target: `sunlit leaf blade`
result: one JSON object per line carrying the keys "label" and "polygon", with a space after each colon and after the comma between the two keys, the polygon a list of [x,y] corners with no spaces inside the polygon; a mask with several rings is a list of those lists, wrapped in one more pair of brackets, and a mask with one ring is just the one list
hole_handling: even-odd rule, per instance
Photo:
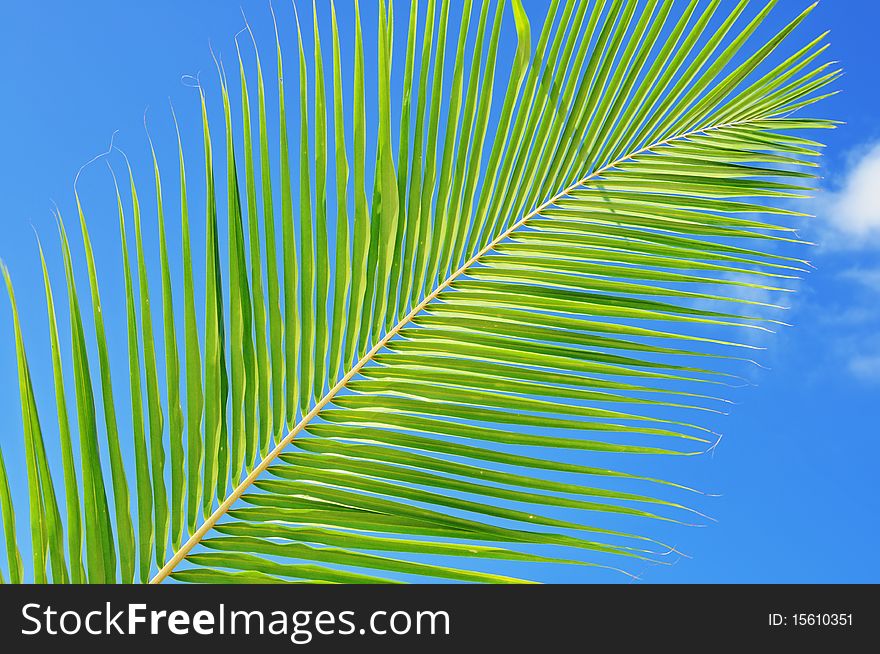
{"label": "sunlit leaf blade", "polygon": [[315,249],[315,227],[312,200],[312,193],[308,93],[308,77],[306,60],[298,16],[296,16],[299,58],[300,133],[299,138],[299,231],[300,257],[298,261],[300,285],[299,289],[301,320],[301,345],[299,361],[299,404],[302,414],[307,414],[312,398],[316,356],[315,347],[317,314],[316,303],[317,263]]}
{"label": "sunlit leaf blade", "polygon": [[[46,575],[46,557],[50,563],[52,583],[69,583],[69,574],[65,558],[63,528],[47,457],[34,391],[14,290],[8,270],[3,266],[2,270],[11,303],[16,343],[16,354],[24,434],[32,542],[37,546],[33,548],[33,566],[36,583],[46,583],[49,579]],[[8,496],[8,483],[4,466],[3,475],[4,497],[4,520],[7,513],[12,517],[11,500]],[[20,561],[16,560],[17,552],[7,550],[12,556],[9,563],[17,569],[13,574],[20,578]],[[15,535],[12,530],[9,535],[12,539],[10,550],[16,548]]]}
{"label": "sunlit leaf blade", "polygon": [[342,66],[339,33],[335,8],[335,4],[331,3],[333,42],[333,87],[336,208],[335,237],[336,241],[333,289],[333,306],[328,368],[330,385],[334,386],[342,372],[344,339],[347,331],[346,304],[351,284],[351,268],[350,231],[348,211],[348,191],[349,169],[345,138],[344,100],[342,86]]}
{"label": "sunlit leaf blade", "polygon": [[189,559],[193,564],[241,571],[227,574],[247,575],[243,579],[249,579],[248,583],[289,583],[286,578],[292,578],[301,581],[332,583],[390,583],[386,579],[337,570],[327,567],[312,565],[294,565],[265,560],[245,552],[219,551],[193,555]]}
{"label": "sunlit leaf blade", "polygon": [[[240,192],[232,127],[232,116],[225,73],[221,71],[226,143],[229,284],[229,301],[230,329],[229,333],[232,413],[229,433],[231,438],[229,476],[232,486],[236,486],[245,474],[245,467],[250,470],[258,443],[257,393],[259,381],[257,374],[253,332],[253,316]],[[225,499],[227,479],[218,479],[218,495]]]}
{"label": "sunlit leaf blade", "polygon": [[92,246],[82,208],[77,195],[77,203],[88,271],[99,362],[102,394],[102,401],[110,463],[121,579],[123,583],[132,583],[134,577],[135,555],[134,533],[130,512],[130,502],[128,484],[121,451],[111,373],[109,351],[98,282],[98,276]]}
{"label": "sunlit leaf blade", "polygon": [[[418,226],[414,236],[413,288],[410,302],[415,305],[425,293],[428,277],[429,255],[431,248],[432,223],[433,219],[432,199],[437,179],[437,153],[443,149],[439,146],[439,124],[443,97],[444,71],[446,59],[446,41],[449,12],[449,1],[442,0],[437,27],[437,40],[434,46],[434,53],[431,90],[429,98],[428,121],[426,136],[424,172],[420,186],[421,195],[419,199]],[[450,122],[458,117],[454,115],[449,117]]]}
{"label": "sunlit leaf blade", "polygon": [[[415,64],[415,54],[418,37],[418,25],[419,3],[411,2],[407,41],[398,143],[397,170],[398,217],[395,235],[395,247],[391,257],[389,285],[388,309],[385,320],[385,330],[391,329],[394,323],[404,315],[407,305],[406,282],[401,283],[407,221],[406,214],[408,187],[411,163],[410,158],[410,127],[412,108],[413,84]],[[420,160],[416,165],[421,166]]]}
{"label": "sunlit leaf blade", "polygon": [[517,34],[517,46],[492,145],[488,158],[485,178],[487,182],[481,190],[480,198],[469,229],[466,251],[474,251],[479,243],[481,250],[485,242],[482,237],[488,214],[489,203],[494,194],[505,147],[510,137],[515,105],[529,70],[528,65],[531,54],[531,26],[520,0],[511,0],[512,11]]}
{"label": "sunlit leaf blade", "polygon": [[228,376],[226,365],[223,289],[220,262],[220,254],[212,147],[204,93],[200,92],[204,140],[206,192],[205,319],[204,407],[205,420],[203,488],[202,500],[203,514],[208,517],[213,510],[214,499],[222,495],[221,486],[225,491],[229,458],[227,422]]}
{"label": "sunlit leaf blade", "polygon": [[370,326],[369,314],[364,308],[371,306],[368,290],[368,256],[371,245],[371,230],[369,210],[366,196],[365,167],[366,129],[364,77],[364,54],[359,2],[355,0],[355,46],[353,112],[353,170],[354,218],[353,227],[351,289],[349,300],[347,332],[343,367],[347,369],[352,364],[356,354],[360,356],[365,352],[368,331]]}
{"label": "sunlit leaf blade", "polygon": [[22,583],[24,578],[24,568],[18,545],[15,522],[15,515],[5,461],[0,449],[0,515],[2,515],[7,565],[11,583],[15,584]]}
{"label": "sunlit leaf blade", "polygon": [[246,187],[247,209],[247,237],[249,248],[250,296],[253,312],[254,352],[253,383],[256,387],[255,398],[256,406],[246,445],[245,457],[246,471],[252,470],[257,452],[264,453],[272,437],[272,419],[270,403],[271,375],[265,298],[263,284],[261,242],[258,215],[255,168],[251,127],[251,115],[245,68],[239,51],[239,66],[241,87]]}
{"label": "sunlit leaf blade", "polygon": [[327,362],[329,342],[328,333],[328,325],[329,315],[327,306],[329,294],[330,272],[327,211],[327,122],[326,91],[323,58],[318,23],[316,2],[313,0],[314,65],[315,69],[314,100],[315,220],[315,255],[316,259],[315,282],[315,325],[314,380],[310,402],[319,400],[324,393],[327,380]]}
{"label": "sunlit leaf blade", "polygon": [[[274,198],[272,194],[272,173],[269,155],[269,137],[267,131],[266,108],[266,93],[259,51],[251,31],[256,60],[257,76],[257,106],[260,146],[260,179],[262,195],[264,252],[266,269],[266,291],[268,304],[256,301],[264,296],[257,292],[257,278],[262,272],[253,272],[254,322],[257,330],[255,336],[258,359],[269,357],[261,366],[265,369],[260,377],[261,384],[259,389],[265,422],[260,425],[260,456],[265,456],[274,442],[276,432],[280,432],[284,425],[284,354],[280,291],[278,276],[278,252],[275,242],[275,225]],[[249,194],[248,205],[248,215],[251,222],[251,267],[262,267],[259,255],[259,247],[254,247],[254,240],[258,243],[259,229],[255,227],[256,197],[252,208]],[[251,140],[250,110],[243,66],[241,67],[243,113],[247,119],[245,127],[245,141]],[[264,340],[268,320],[268,345]],[[252,146],[247,145],[248,157]],[[263,406],[266,402],[271,403],[270,407]]]}
{"label": "sunlit leaf blade", "polygon": [[[82,562],[82,552],[83,542],[79,487],[76,461],[74,456],[62,365],[61,349],[53,290],[42,246],[38,239],[47,306],[53,367],[53,378],[55,393],[62,461],[66,510],[67,546],[71,582],[75,584],[85,583],[86,577]],[[10,568],[14,583],[19,583],[21,576],[21,570],[13,570],[13,565],[10,559]],[[14,533],[6,535],[9,547],[15,546],[14,525],[9,525]],[[9,509],[11,515],[12,508],[10,502]]]}
{"label": "sunlit leaf blade", "polygon": [[116,579],[116,556],[99,447],[95,402],[81,312],[75,282],[72,257],[66,233],[59,214],[58,221],[67,286],[77,410],[82,476],[84,527],[88,580],[92,583],[110,583]]}
{"label": "sunlit leaf blade", "polygon": [[201,429],[204,406],[201,376],[202,363],[196,309],[193,267],[193,256],[189,218],[189,205],[182,140],[175,115],[175,125],[178,141],[180,189],[181,235],[183,268],[184,330],[186,409],[186,527],[189,533],[195,531],[202,491],[202,471],[204,452]]}
{"label": "sunlit leaf blade", "polygon": [[[141,381],[142,370],[140,354],[139,333],[134,285],[127,241],[127,232],[123,204],[118,187],[114,186],[116,193],[125,295],[129,380],[132,423],[132,437],[136,472],[138,564],[139,577],[142,583],[149,578],[152,558],[154,533],[153,510],[153,490],[150,466],[150,453],[147,441]],[[113,179],[115,185],[116,181],[115,175]]]}
{"label": "sunlit leaf blade", "polygon": [[371,254],[375,243],[376,259],[375,294],[372,313],[372,333],[376,339],[384,327],[390,327],[391,316],[388,312],[389,294],[396,294],[398,288],[390,286],[393,261],[397,246],[396,242],[399,218],[399,190],[392,149],[391,104],[391,72],[392,60],[391,35],[393,28],[393,14],[386,9],[384,0],[379,1],[379,39],[378,43],[379,109],[379,134],[377,150],[376,179],[374,189],[371,220],[374,230],[371,239]]}
{"label": "sunlit leaf blade", "polygon": [[[317,548],[299,543],[282,543],[250,537],[230,537],[209,538],[203,543],[208,548],[225,552],[252,553],[310,560],[336,565],[345,565],[377,569],[391,572],[412,574],[463,581],[477,581],[499,583],[520,581],[512,578],[439,566],[435,566],[376,556],[339,548]],[[382,579],[368,578],[366,580],[376,582]],[[258,563],[262,560],[255,557]]]}
{"label": "sunlit leaf blade", "polygon": [[[414,262],[417,250],[417,238],[421,233],[421,225],[423,221],[421,214],[421,201],[425,155],[424,154],[424,139],[429,77],[434,31],[436,0],[428,0],[423,32],[414,129],[412,159],[410,168],[408,191],[405,204],[400,202],[401,212],[405,214],[404,239],[401,267],[400,301],[398,305],[398,321],[407,313],[407,307],[414,304],[419,292],[414,279]],[[404,170],[401,159],[398,173],[403,174]]]}
{"label": "sunlit leaf blade", "polygon": [[168,546],[169,524],[169,504],[165,474],[164,417],[160,394],[159,381],[147,267],[147,257],[144,245],[141,224],[140,207],[133,172],[129,166],[129,177],[132,203],[136,253],[137,284],[139,299],[139,310],[146,391],[148,435],[154,511],[154,537],[156,562],[160,565],[164,560]]}
{"label": "sunlit leaf blade", "polygon": [[285,580],[258,572],[229,572],[221,570],[202,568],[178,570],[172,575],[173,579],[184,582],[199,583],[244,584],[277,584],[286,583]]}
{"label": "sunlit leaf blade", "polygon": [[[277,23],[275,29],[278,75],[280,155],[279,159],[281,190],[281,221],[283,272],[283,308],[285,371],[285,424],[290,427],[295,421],[300,396],[298,391],[300,346],[302,329],[300,319],[298,277],[298,259],[294,228],[292,192],[291,188],[292,180],[289,159],[289,145],[285,97],[281,43]],[[280,426],[275,426],[276,433],[282,432]]]}
{"label": "sunlit leaf blade", "polygon": [[165,373],[170,451],[171,489],[170,505],[171,519],[171,540],[172,548],[177,549],[180,545],[183,533],[185,492],[185,468],[183,439],[184,419],[180,396],[180,371],[179,350],[174,319],[174,308],[172,284],[168,250],[160,172],[155,150],[151,147],[156,187],[157,217],[159,236],[160,264],[162,295],[163,339],[165,354]]}
{"label": "sunlit leaf blade", "polygon": [[[449,252],[441,264],[445,264],[445,269],[441,269],[444,279],[456,269],[464,254],[465,240],[476,197],[478,180],[480,175],[485,141],[487,134],[496,74],[496,63],[503,15],[506,3],[498,3],[494,13],[482,80],[478,83],[477,70],[472,71],[468,84],[466,125],[472,122],[472,141],[467,149],[460,149],[456,166],[457,185],[456,204],[450,214],[452,219],[447,240]],[[480,20],[481,34],[485,31],[486,15],[489,3],[484,2]],[[477,39],[482,43],[482,37]]]}
{"label": "sunlit leaf blade", "polygon": [[[426,278],[428,289],[433,288],[439,280],[441,260],[446,258],[450,246],[448,240],[455,229],[450,229],[449,222],[455,218],[450,216],[450,202],[454,202],[455,184],[459,182],[460,168],[456,166],[457,179],[453,182],[453,164],[456,152],[466,153],[468,136],[472,127],[472,116],[467,115],[473,111],[473,103],[462,111],[465,58],[465,49],[471,18],[473,0],[465,0],[456,46],[449,99],[449,105],[444,134],[440,175],[437,185],[436,211]],[[482,13],[475,49],[477,53],[481,51],[486,13]],[[476,79],[478,70],[471,71],[471,79]],[[488,8],[488,3],[483,3],[484,8]]]}

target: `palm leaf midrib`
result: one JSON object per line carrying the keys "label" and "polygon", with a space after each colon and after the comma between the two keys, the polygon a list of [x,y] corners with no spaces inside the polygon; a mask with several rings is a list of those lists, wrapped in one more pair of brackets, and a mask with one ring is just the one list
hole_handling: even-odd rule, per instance
{"label": "palm leaf midrib", "polygon": [[349,370],[313,407],[261,461],[202,524],[150,581],[151,585],[160,583],[172,573],[176,567],[229,510],[232,506],[294,439],[348,383],[365,366],[372,361],[375,355],[435,299],[472,266],[531,219],[575,190],[630,159],[653,150],[699,135],[773,119],[758,116],[738,121],[702,127],[666,138],[624,155],[590,173],[556,194],[512,225],[488,243],[479,251],[452,273],[396,324],[364,355]]}

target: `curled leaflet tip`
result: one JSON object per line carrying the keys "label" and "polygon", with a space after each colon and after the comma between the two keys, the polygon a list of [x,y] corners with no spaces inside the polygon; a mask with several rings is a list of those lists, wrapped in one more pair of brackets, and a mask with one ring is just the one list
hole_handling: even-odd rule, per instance
{"label": "curled leaflet tip", "polygon": [[238,38],[240,35],[246,32],[249,32],[249,28],[246,24],[246,26],[242,28],[237,32],[233,36],[237,52],[240,58],[240,52]]}
{"label": "curled leaflet tip", "polygon": [[[711,516],[703,513],[697,510],[690,507],[681,507],[688,511],[695,514],[700,517],[713,522],[717,522],[717,520]],[[700,527],[704,527],[707,525],[697,524],[693,524],[683,523],[689,526]]]}
{"label": "curled leaflet tip", "polygon": [[[668,556],[672,554],[675,554],[682,558],[692,559],[692,557],[684,553],[677,549],[677,546],[667,546],[669,550],[663,553],[659,554],[659,556]],[[674,561],[671,565],[675,565]]]}
{"label": "curled leaflet tip", "polygon": [[211,41],[209,39],[209,49],[211,53],[212,58],[216,66],[221,79],[221,85],[225,87],[226,83],[226,74],[225,69],[222,58],[222,52],[219,56],[215,54]]}
{"label": "curled leaflet tip", "polygon": [[31,221],[30,225],[35,237],[41,257],[43,259],[43,250],[41,240],[37,229],[35,225]]}
{"label": "curled leaflet tip", "polygon": [[714,458],[715,449],[716,449],[722,440],[724,436],[723,434],[718,434],[718,439],[702,454],[709,454],[710,458]]}
{"label": "curled leaflet tip", "polygon": [[[117,129],[112,132],[109,146],[107,150],[95,156],[80,167],[77,172],[74,179],[74,193],[76,193],[78,180],[83,170],[96,161],[109,155],[115,147],[115,140],[119,130]],[[57,203],[55,206],[57,211]]]}
{"label": "curled leaflet tip", "polygon": [[273,20],[273,24],[275,28],[276,40],[278,39],[278,34],[277,21],[275,13],[273,4],[271,0],[268,1],[269,9]]}
{"label": "curled leaflet tip", "polygon": [[[254,46],[255,51],[258,62],[259,60],[259,54],[257,46],[255,37],[253,31],[244,11],[243,7],[239,7],[245,24],[245,28],[249,33]],[[271,10],[271,1],[269,4]],[[273,17],[274,19],[274,12]]]}
{"label": "curled leaflet tip", "polygon": [[200,81],[200,77],[201,71],[198,71],[195,76],[190,74],[185,74],[181,76],[181,83],[185,86],[189,88],[198,88],[200,91],[202,88]]}
{"label": "curled leaflet tip", "polygon": [[125,160],[127,165],[129,168],[130,171],[131,169],[130,163],[127,156],[127,155],[122,149],[117,146],[114,146],[114,149],[118,151],[122,156]]}
{"label": "curled leaflet tip", "polygon": [[114,184],[115,189],[118,199],[119,195],[119,188],[118,181],[113,168],[109,161],[105,161],[107,166]]}

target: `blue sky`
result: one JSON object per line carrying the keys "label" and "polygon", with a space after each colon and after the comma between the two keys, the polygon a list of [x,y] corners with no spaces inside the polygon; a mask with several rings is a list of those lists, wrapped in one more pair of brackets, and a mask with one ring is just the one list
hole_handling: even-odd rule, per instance
{"label": "blue sky", "polygon": [[[844,91],[813,111],[847,124],[821,136],[828,146],[823,162],[823,189],[812,209],[818,216],[801,234],[819,243],[809,257],[817,269],[803,281],[786,319],[795,324],[767,341],[762,363],[771,369],[753,373],[756,387],[737,394],[737,405],[722,427],[725,437],[713,456],[691,461],[688,482],[721,496],[701,506],[719,521],[707,528],[679,530],[672,538],[690,557],[668,567],[639,571],[650,582],[879,582],[880,567],[874,555],[880,531],[880,497],[876,467],[880,452],[876,414],[880,392],[880,132],[876,109],[880,96],[876,65],[878,50],[875,28],[880,22],[880,4],[825,0],[805,23],[798,44],[826,29],[832,30],[830,57],[841,62],[847,73],[838,85]],[[165,146],[168,182],[174,165],[173,134],[167,110],[170,95],[183,124],[195,125],[197,93],[180,82],[183,74],[214,75],[208,43],[232,62],[232,36],[243,27],[238,2],[210,1],[127,3],[93,0],[87,4],[58,2],[5,2],[0,13],[7,30],[0,44],[6,101],[0,105],[4,150],[0,171],[3,205],[0,257],[9,266],[17,286],[26,330],[43,339],[46,318],[33,229],[50,241],[55,234],[50,209],[54,200],[72,221],[72,182],[78,167],[106,148],[113,130],[119,130],[117,141],[135,161],[145,190],[150,180],[142,117],[148,105],[154,139]],[[0,310],[0,434],[8,467],[20,460],[20,422],[9,313],[5,299]],[[97,252],[117,253],[116,218],[103,174],[89,168],[81,183]],[[44,421],[51,425],[51,403],[46,393],[51,372],[44,342],[32,337],[31,356],[37,384],[45,398]],[[265,2],[243,2],[263,47],[271,46],[271,24]],[[782,0],[764,34],[799,12],[807,3],[801,0]],[[110,334],[125,327],[122,312],[106,312]],[[120,292],[121,280],[108,275],[101,292],[111,297]],[[201,138],[191,129],[192,170]],[[395,44],[403,47],[405,20],[399,18]],[[372,53],[373,15],[367,16],[368,53]],[[542,3],[525,3],[535,17]],[[24,514],[24,493],[17,492],[20,514]],[[282,16],[289,21],[290,7],[280,2]]]}

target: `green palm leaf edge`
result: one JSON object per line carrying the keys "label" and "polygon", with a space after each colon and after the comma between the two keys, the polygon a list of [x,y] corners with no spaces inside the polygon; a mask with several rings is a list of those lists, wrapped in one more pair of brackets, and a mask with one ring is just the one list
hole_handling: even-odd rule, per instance
{"label": "green palm leaf edge", "polygon": [[[328,69],[313,5],[313,47],[306,48],[297,16],[299,102],[286,104],[281,32],[275,25],[280,143],[271,144],[262,59],[249,66],[239,49],[240,116],[220,64],[226,180],[216,179],[206,92],[200,87],[206,187],[204,307],[199,316],[182,132],[178,128],[182,280],[174,280],[158,155],[153,151],[161,287],[151,291],[137,184],[129,174],[129,202],[116,190],[123,259],[132,424],[120,425],[96,263],[82,203],[76,198],[89,282],[89,294],[79,296],[67,233],[59,213],[75,395],[68,397],[53,282],[42,259],[61,460],[61,486],[47,450],[10,274],[2,267],[12,305],[23,421],[34,582],[100,582],[366,582],[419,579],[495,582],[524,581],[491,572],[492,561],[612,567],[661,562],[673,549],[650,536],[648,526],[693,521],[692,488],[604,463],[637,455],[685,456],[706,452],[719,437],[705,425],[754,344],[726,333],[769,330],[778,323],[766,294],[779,294],[810,265],[792,251],[803,244],[791,223],[803,219],[788,201],[809,192],[820,144],[791,132],[834,127],[835,122],[799,116],[800,110],[822,99],[841,71],[817,62],[826,48],[824,34],[786,55],[777,56],[814,4],[766,41],[750,46],[776,1],[749,15],[744,0],[727,13],[717,0],[552,0],[536,41],[520,0],[431,0],[410,5],[401,96],[395,106],[392,79],[393,10],[378,0],[376,162],[368,174],[364,45],[356,1],[352,106],[345,106],[339,29],[333,5]],[[6,465],[0,452],[0,501],[10,582],[25,580]],[[511,59],[498,51],[511,17],[518,45]],[[288,116],[299,112],[298,147],[291,166]],[[221,251],[221,207],[225,207],[228,250]],[[120,447],[128,438],[134,449],[131,462]],[[604,514],[621,530],[598,526]],[[281,153],[274,179],[270,152]]]}

